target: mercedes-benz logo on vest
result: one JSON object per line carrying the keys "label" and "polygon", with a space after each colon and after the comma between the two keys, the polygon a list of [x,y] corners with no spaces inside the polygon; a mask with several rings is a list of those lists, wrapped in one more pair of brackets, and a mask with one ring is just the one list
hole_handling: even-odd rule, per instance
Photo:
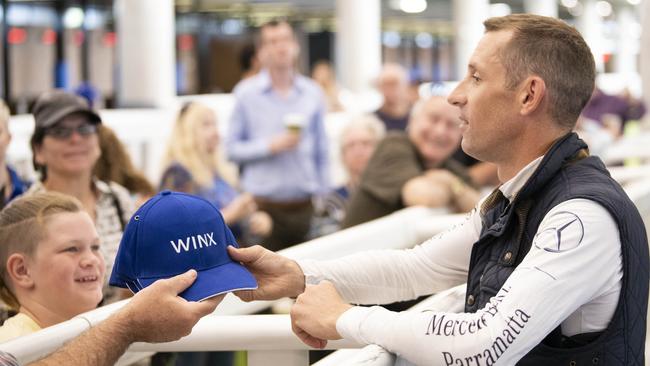
{"label": "mercedes-benz logo on vest", "polygon": [[556,226],[549,228],[537,233],[534,239],[534,244],[537,248],[548,252],[559,253],[571,250],[579,246],[584,236],[584,227],[582,221],[577,215],[567,211],[562,211],[553,216],[553,220],[560,223]]}
{"label": "mercedes-benz logo on vest", "polygon": [[110,280],[110,285],[128,288],[135,292],[147,287],[159,279],[172,277],[185,272],[190,269],[195,269],[198,275],[194,283],[179,296],[191,301],[198,301],[230,291],[256,288],[257,284],[254,277],[240,264],[231,260],[227,251],[227,245],[237,246],[234,236],[225,223],[219,211],[214,205],[202,198],[184,193],[165,191],[153,197],[137,210],[129,222],[122,238]]}

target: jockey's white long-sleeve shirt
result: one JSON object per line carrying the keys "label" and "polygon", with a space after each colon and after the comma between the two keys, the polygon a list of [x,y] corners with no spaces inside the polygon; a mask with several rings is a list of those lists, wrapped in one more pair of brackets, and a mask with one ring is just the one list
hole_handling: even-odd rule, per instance
{"label": "jockey's white long-sleeve shirt", "polygon": [[[529,252],[498,292],[484,308],[475,313],[415,312],[392,312],[380,307],[352,307],[337,320],[337,331],[345,338],[368,344],[376,344],[418,365],[457,365],[470,366],[514,364],[538,344],[555,328],[561,324],[562,333],[567,336],[606,329],[616,307],[621,288],[622,270],[620,239],[617,225],[607,210],[595,202],[584,199],[573,199],[560,204],[550,210],[541,223]],[[466,281],[472,245],[478,240],[482,224],[478,210],[474,209],[462,223],[412,249],[365,252],[330,261],[303,260],[298,262],[306,276],[307,284],[329,279],[348,302],[361,304],[378,304],[413,299],[419,296],[438,292]],[[541,156],[499,188],[507,199],[512,200],[541,162]]]}

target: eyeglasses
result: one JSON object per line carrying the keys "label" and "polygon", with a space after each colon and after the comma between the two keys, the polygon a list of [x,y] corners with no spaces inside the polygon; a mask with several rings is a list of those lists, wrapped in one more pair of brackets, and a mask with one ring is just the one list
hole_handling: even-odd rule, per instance
{"label": "eyeglasses", "polygon": [[54,138],[62,140],[70,138],[75,131],[81,136],[88,136],[97,133],[97,126],[94,124],[85,123],[80,125],[76,127],[67,127],[59,126],[50,128],[45,131],[45,134]]}

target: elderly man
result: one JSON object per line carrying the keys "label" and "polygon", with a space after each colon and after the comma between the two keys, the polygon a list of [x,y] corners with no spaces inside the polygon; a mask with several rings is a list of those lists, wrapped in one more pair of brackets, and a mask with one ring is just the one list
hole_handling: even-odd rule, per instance
{"label": "elderly man", "polygon": [[383,98],[383,102],[379,109],[374,113],[385,125],[387,130],[405,130],[409,118],[410,108],[408,75],[404,67],[398,64],[392,63],[388,63],[383,66],[377,80],[377,87]]}
{"label": "elderly man", "polygon": [[468,178],[462,166],[449,158],[459,145],[461,137],[458,114],[456,108],[448,104],[443,97],[434,96],[417,104],[414,109],[406,132],[393,131],[378,146],[363,174],[358,188],[351,198],[342,227],[349,227],[381,217],[408,206],[419,205],[450,208],[454,212],[466,212],[472,209],[478,200],[478,193],[466,184]]}
{"label": "elderly man", "polygon": [[[649,276],[648,239],[639,212],[597,157],[589,156],[586,144],[571,132],[594,87],[595,71],[593,55],[578,31],[558,19],[523,14],[487,19],[486,32],[470,59],[466,76],[448,98],[461,114],[464,151],[478,159],[496,163],[501,186],[479,204],[462,223],[410,250],[376,251],[324,262],[306,261],[295,262],[259,247],[231,251],[232,256],[252,269],[260,282],[259,290],[239,294],[244,299],[269,299],[284,296],[298,296],[291,315],[294,331],[306,344],[322,348],[328,340],[344,337],[365,344],[377,344],[419,365],[473,366],[492,365],[644,365],[644,356]],[[464,313],[432,311],[395,313],[379,307],[357,307],[347,302],[373,304],[414,298],[420,295],[434,293],[467,281]]]}
{"label": "elderly man", "polygon": [[325,108],[323,95],[319,87],[311,80],[297,73],[295,68],[299,47],[291,26],[286,21],[272,21],[262,26],[260,32],[260,58],[264,68],[261,72],[239,84],[235,91],[236,101],[226,141],[226,149],[230,159],[241,167],[241,181],[244,191],[253,194],[260,209],[269,213],[273,221],[273,230],[264,244],[268,249],[277,250],[304,241],[309,230],[313,212],[312,197],[329,192],[327,141],[324,131],[323,120]]}

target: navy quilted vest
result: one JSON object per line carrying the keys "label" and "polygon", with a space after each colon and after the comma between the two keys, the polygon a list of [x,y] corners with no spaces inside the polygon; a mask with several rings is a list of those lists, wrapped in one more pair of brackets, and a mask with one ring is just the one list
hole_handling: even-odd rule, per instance
{"label": "navy quilted vest", "polygon": [[600,159],[588,156],[586,144],[571,132],[556,142],[548,152],[535,172],[511,203],[494,195],[486,200],[482,210],[483,227],[479,240],[474,244],[471,255],[465,308],[465,312],[475,312],[483,307],[499,290],[516,267],[528,252],[539,225],[546,214],[555,206],[570,199],[583,198],[597,202],[609,211],[617,223],[620,233],[623,269],[622,286],[617,308],[609,325],[603,332],[566,338],[561,335],[559,327],[523,358],[517,365],[565,365],[569,366],[588,365],[644,365],[644,355],[649,278],[649,259],[647,238],[643,222],[636,208],[619,185],[610,176]]}

